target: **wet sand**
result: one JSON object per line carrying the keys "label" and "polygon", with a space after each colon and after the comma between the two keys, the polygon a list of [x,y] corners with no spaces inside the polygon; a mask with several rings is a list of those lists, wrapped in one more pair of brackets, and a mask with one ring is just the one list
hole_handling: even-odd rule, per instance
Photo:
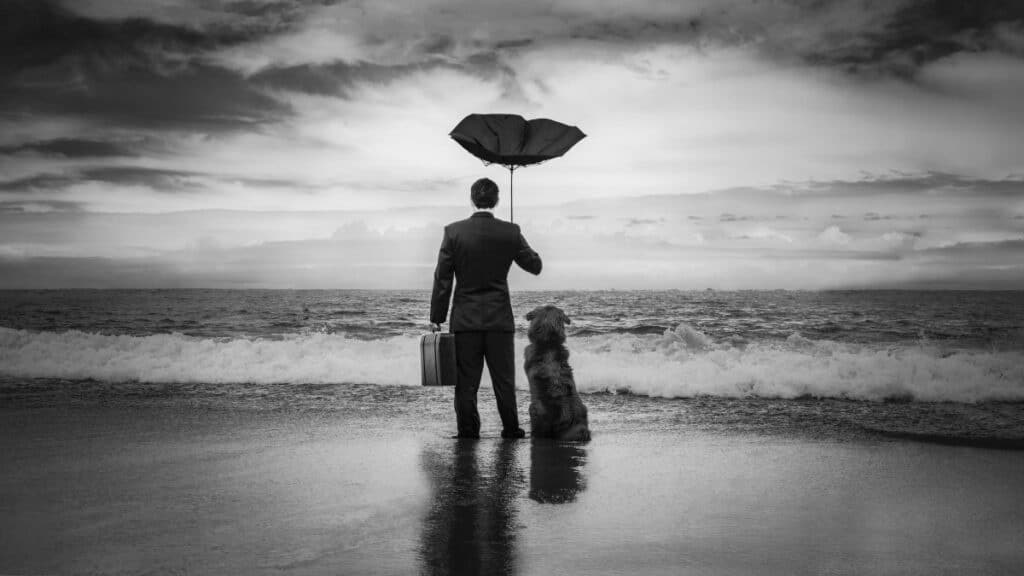
{"label": "wet sand", "polygon": [[[370,403],[336,411],[228,409],[170,401],[59,403],[55,406],[15,402],[0,407],[0,574],[185,572],[203,574],[448,574],[1019,574],[1024,564],[1024,452],[948,446],[887,439],[830,440],[745,433],[713,433],[685,426],[652,428],[601,427],[602,413],[594,411],[595,440],[579,445],[534,441],[451,441],[443,392],[429,394],[430,407],[377,414]],[[486,433],[494,423],[492,399],[480,394]]]}

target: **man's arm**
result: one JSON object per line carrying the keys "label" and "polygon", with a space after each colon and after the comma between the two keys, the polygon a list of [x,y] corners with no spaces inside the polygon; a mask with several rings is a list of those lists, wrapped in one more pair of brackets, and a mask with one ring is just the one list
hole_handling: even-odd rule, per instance
{"label": "man's arm", "polygon": [[430,322],[434,324],[441,324],[446,321],[452,291],[454,272],[454,248],[446,226],[444,233],[435,270],[433,288],[430,307]]}
{"label": "man's arm", "polygon": [[539,275],[542,268],[542,262],[540,256],[534,251],[533,251],[520,231],[519,236],[519,248],[514,260],[519,267],[528,272],[535,275]]}

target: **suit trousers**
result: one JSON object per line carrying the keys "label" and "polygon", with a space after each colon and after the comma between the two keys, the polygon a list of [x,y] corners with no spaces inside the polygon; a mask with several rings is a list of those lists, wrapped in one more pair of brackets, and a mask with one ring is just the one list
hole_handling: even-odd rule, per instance
{"label": "suit trousers", "polygon": [[477,405],[477,395],[485,359],[489,371],[500,417],[504,430],[513,431],[519,428],[515,386],[514,332],[481,331],[477,332],[455,332],[457,374],[454,403],[456,413],[458,434],[462,436],[479,436],[480,420]]}

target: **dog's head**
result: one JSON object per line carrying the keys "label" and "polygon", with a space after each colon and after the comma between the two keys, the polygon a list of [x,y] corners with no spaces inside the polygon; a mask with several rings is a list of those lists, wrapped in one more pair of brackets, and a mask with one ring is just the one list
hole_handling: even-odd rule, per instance
{"label": "dog's head", "polygon": [[525,316],[530,323],[528,330],[528,336],[531,342],[540,344],[549,343],[563,343],[565,339],[565,326],[572,323],[563,310],[551,305],[535,308]]}

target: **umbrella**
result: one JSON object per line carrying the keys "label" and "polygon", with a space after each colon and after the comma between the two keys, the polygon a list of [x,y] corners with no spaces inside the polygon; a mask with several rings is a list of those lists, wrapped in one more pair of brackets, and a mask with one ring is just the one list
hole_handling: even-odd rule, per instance
{"label": "umbrella", "polygon": [[539,163],[561,156],[586,136],[579,128],[543,118],[526,121],[522,116],[508,114],[469,114],[451,131],[450,136],[466,150],[487,164],[501,164],[510,170],[509,204],[510,208],[510,220],[513,220],[512,193],[512,175],[516,168]]}

